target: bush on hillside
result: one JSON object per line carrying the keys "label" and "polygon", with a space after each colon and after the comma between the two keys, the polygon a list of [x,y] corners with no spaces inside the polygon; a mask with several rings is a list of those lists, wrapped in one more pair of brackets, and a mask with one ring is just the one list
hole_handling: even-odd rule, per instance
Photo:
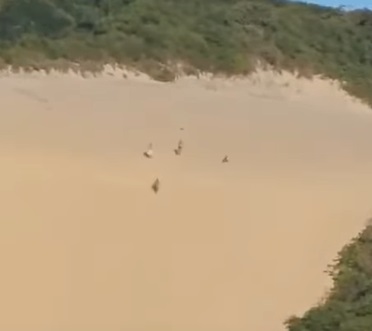
{"label": "bush on hillside", "polygon": [[300,318],[294,316],[287,321],[287,327],[289,331],[361,331],[372,330],[372,225],[368,225],[366,229],[359,234],[349,245],[345,246],[340,253],[336,262],[330,269],[330,274],[333,279],[334,285],[331,291],[325,300],[318,306],[311,309]]}

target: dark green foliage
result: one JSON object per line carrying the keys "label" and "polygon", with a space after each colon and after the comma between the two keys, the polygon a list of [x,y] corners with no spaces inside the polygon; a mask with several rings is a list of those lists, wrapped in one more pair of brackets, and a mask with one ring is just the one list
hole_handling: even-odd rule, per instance
{"label": "dark green foliage", "polygon": [[287,321],[288,331],[361,331],[372,330],[372,227],[370,224],[363,232],[341,251],[335,265],[331,268],[330,273],[334,282],[334,286],[330,293],[324,302],[318,306],[308,311],[302,318],[292,317]]}
{"label": "dark green foliage", "polygon": [[244,74],[253,69],[258,59],[281,69],[295,70],[306,73],[319,74],[344,81],[344,88],[356,96],[372,103],[372,51],[372,12],[364,10],[350,12],[313,5],[290,3],[283,0],[96,0],[0,0],[0,57],[8,64],[36,63],[42,61],[63,59],[81,63],[85,61],[115,62],[148,69],[151,62],[156,66],[150,69],[163,79],[175,76],[165,72],[164,65],[182,63],[192,68],[227,74]]}
{"label": "dark green foliage", "polygon": [[53,2],[44,0],[19,0],[15,1],[7,1],[2,4],[0,15],[0,35],[1,39],[16,42],[21,39],[24,34],[34,34],[40,38],[47,37],[51,38],[63,34],[73,23],[73,18],[64,11],[55,6]]}

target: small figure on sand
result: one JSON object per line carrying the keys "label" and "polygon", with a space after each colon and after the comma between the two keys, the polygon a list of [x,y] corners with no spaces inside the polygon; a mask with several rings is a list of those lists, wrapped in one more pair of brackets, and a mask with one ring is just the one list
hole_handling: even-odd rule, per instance
{"label": "small figure on sand", "polygon": [[226,156],[222,159],[222,163],[225,163],[229,162],[229,159],[227,155],[224,155]]}
{"label": "small figure on sand", "polygon": [[180,155],[183,149],[183,141],[181,140],[179,140],[178,145],[176,149],[174,151],[176,155]]}
{"label": "small figure on sand", "polygon": [[154,157],[153,156],[153,146],[151,142],[148,146],[147,150],[143,153],[145,157],[150,158]]}
{"label": "small figure on sand", "polygon": [[156,179],[152,185],[151,187],[154,192],[154,193],[158,193],[160,186],[160,182],[158,178],[156,178]]}

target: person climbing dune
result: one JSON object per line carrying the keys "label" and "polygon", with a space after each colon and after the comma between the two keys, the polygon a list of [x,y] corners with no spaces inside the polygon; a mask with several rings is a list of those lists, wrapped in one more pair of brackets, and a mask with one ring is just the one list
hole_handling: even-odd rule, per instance
{"label": "person climbing dune", "polygon": [[160,182],[158,178],[156,178],[156,179],[152,185],[151,187],[154,192],[154,193],[158,193],[160,186]]}
{"label": "person climbing dune", "polygon": [[145,157],[150,158],[154,157],[153,156],[153,146],[151,142],[148,146],[147,150],[143,153]]}
{"label": "person climbing dune", "polygon": [[174,151],[176,155],[180,155],[183,149],[183,141],[181,140],[179,140],[178,145],[176,149]]}

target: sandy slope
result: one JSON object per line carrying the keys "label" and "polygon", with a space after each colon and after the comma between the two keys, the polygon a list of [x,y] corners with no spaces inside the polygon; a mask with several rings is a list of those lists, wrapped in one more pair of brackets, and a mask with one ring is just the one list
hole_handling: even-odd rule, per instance
{"label": "sandy slope", "polygon": [[[125,79],[113,76],[91,79],[69,76],[34,77],[29,75],[7,76],[0,77],[0,264],[0,330],[31,331],[191,331],[283,330],[282,321],[291,314],[300,313],[320,299],[329,283],[323,271],[339,249],[361,228],[365,219],[371,215],[372,175],[372,116],[366,113],[366,107],[354,102],[329,83],[318,80],[311,82],[296,80],[291,76],[276,77],[261,72],[249,81],[219,81],[184,79],[174,84],[151,83],[142,77]],[[142,153],[149,142],[154,143],[155,159],[144,159]],[[172,151],[181,137],[185,143],[184,153],[177,158]],[[158,196],[149,187],[156,176],[162,181]],[[221,164],[223,154],[229,154],[231,163]]]}

